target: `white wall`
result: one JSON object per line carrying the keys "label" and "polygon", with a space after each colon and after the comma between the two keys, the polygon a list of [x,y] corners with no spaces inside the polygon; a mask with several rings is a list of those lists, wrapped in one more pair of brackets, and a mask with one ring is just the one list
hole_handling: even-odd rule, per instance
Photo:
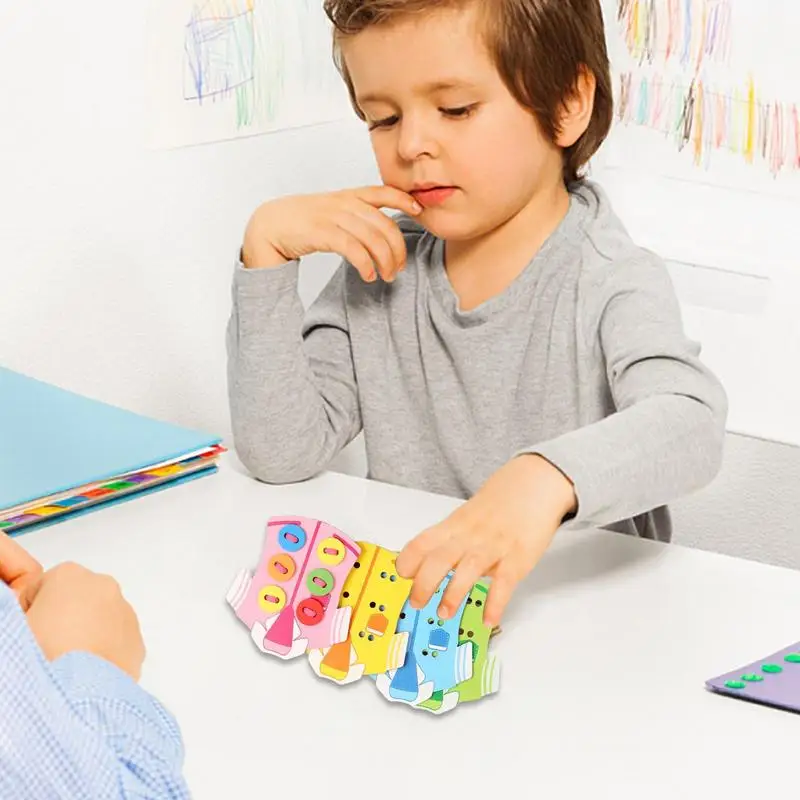
{"label": "white wall", "polygon": [[[48,4],[46,13],[21,3],[0,16],[0,360],[12,368],[29,369],[44,378],[155,414],[225,431],[223,330],[227,314],[231,269],[248,216],[259,203],[274,195],[374,180],[372,163],[364,157],[364,134],[356,123],[166,152],[146,150],[145,4],[128,4],[123,15],[118,4],[89,0],[75,0],[67,4]],[[303,279],[313,290],[318,284],[313,273]]]}
{"label": "white wall", "polygon": [[[286,192],[321,190],[376,180],[364,134],[355,122],[156,154],[145,149],[145,4],[128,4],[123,15],[118,4],[87,0],[64,4],[16,5],[0,15],[0,363],[143,413],[227,435],[229,426],[225,386],[224,328],[229,308],[230,271],[248,216],[261,201]],[[709,489],[676,505],[677,541],[800,568],[799,499],[795,488],[800,477],[800,450],[729,436],[724,473]],[[301,273],[301,293],[308,303],[327,279],[334,263],[325,256],[310,260]],[[360,442],[337,462],[341,469],[364,471]]]}
{"label": "white wall", "polygon": [[693,497],[686,498],[673,506],[676,532],[675,541],[700,548],[779,565],[800,569],[800,448],[747,437],[728,435],[726,442],[725,460],[720,475],[710,486]]}

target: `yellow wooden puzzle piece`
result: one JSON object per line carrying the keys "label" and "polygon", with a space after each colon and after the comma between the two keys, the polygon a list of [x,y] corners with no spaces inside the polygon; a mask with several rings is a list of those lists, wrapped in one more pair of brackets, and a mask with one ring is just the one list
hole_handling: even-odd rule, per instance
{"label": "yellow wooden puzzle piece", "polygon": [[397,553],[368,542],[358,542],[362,553],[346,579],[339,606],[353,608],[349,635],[346,641],[323,650],[311,651],[308,656],[313,669],[318,675],[340,683],[348,683],[358,679],[363,675],[379,674],[399,667],[404,663],[409,633],[396,633],[397,623],[411,589],[412,582],[397,575],[395,565]]}

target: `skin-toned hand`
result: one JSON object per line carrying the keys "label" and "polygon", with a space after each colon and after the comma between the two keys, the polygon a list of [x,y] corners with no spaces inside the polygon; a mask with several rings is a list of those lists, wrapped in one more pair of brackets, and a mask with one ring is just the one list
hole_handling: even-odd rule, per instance
{"label": "skin-toned hand", "polygon": [[136,615],[121,593],[119,585],[109,576],[96,574],[77,564],[61,564],[48,571],[20,545],[5,534],[0,533],[0,579],[16,593],[29,625],[46,658],[53,660],[68,652],[81,650],[92,653],[111,662],[127,673],[135,680],[139,679],[145,655],[145,649]]}
{"label": "skin-toned hand", "polygon": [[52,661],[69,652],[80,651],[91,653],[117,666],[135,680],[139,680],[146,652],[137,616],[123,595],[119,585],[111,576],[95,573],[75,563],[63,563],[43,574],[30,601],[27,616],[28,623],[46,658]]}
{"label": "skin-toned hand", "polygon": [[30,602],[29,598],[33,593],[43,573],[42,565],[35,559],[20,545],[6,534],[0,533],[0,579],[10,587],[16,594],[24,611],[28,609]]}
{"label": "skin-toned hand", "polygon": [[438,613],[441,618],[450,618],[476,582],[484,576],[492,578],[483,620],[490,627],[497,626],[518,584],[536,565],[550,544],[565,517],[576,509],[576,497],[572,483],[551,463],[538,455],[523,455],[513,459],[492,475],[476,494],[440,523],[424,531],[407,544],[398,556],[396,566],[400,576],[413,580],[409,603],[416,609],[423,608],[450,570],[455,570],[442,597]]}
{"label": "skin-toned hand", "polygon": [[379,274],[386,281],[392,281],[405,266],[407,255],[404,237],[396,221],[381,212],[381,208],[395,209],[415,217],[422,212],[422,207],[412,196],[396,188],[384,185],[362,187],[327,193],[288,196],[269,201],[258,208],[249,220],[242,249],[243,264],[247,268],[262,268],[275,267],[317,252],[336,253],[348,261],[366,282],[374,282]]}

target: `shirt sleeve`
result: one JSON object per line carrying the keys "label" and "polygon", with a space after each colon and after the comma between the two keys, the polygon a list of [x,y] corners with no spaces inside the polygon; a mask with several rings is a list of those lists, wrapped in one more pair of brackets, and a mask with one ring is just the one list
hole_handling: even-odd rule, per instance
{"label": "shirt sleeve", "polygon": [[612,265],[593,278],[586,288],[584,320],[588,346],[600,347],[616,412],[602,420],[538,445],[530,451],[544,456],[573,481],[578,501],[574,522],[598,527],[646,513],[702,488],[716,476],[721,465],[728,405],[726,394],[720,382],[700,360],[700,346],[685,336],[679,304],[665,264],[649,253],[644,258]]}
{"label": "shirt sleeve", "polygon": [[234,270],[232,310],[227,329],[228,390],[235,450],[246,468],[257,478],[268,483],[288,483],[307,479],[326,469],[332,460],[359,434],[362,425],[345,300],[347,263],[343,262],[306,313],[297,290],[299,262],[295,261],[278,268],[246,269],[239,262]]}
{"label": "shirt sleeve", "polygon": [[183,745],[177,725],[161,705],[118,668],[88,653],[74,652],[49,664],[39,649],[15,596],[5,585],[0,585],[0,766],[0,797],[33,800],[95,798],[99,800],[126,800],[134,798],[182,799],[191,797],[182,775]]}

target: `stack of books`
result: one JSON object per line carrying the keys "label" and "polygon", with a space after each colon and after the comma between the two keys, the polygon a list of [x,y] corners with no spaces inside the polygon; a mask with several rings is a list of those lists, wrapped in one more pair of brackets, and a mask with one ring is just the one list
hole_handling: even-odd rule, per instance
{"label": "stack of books", "polygon": [[15,534],[217,472],[219,455],[225,451],[219,437],[150,418],[69,391],[0,366],[0,532]]}

